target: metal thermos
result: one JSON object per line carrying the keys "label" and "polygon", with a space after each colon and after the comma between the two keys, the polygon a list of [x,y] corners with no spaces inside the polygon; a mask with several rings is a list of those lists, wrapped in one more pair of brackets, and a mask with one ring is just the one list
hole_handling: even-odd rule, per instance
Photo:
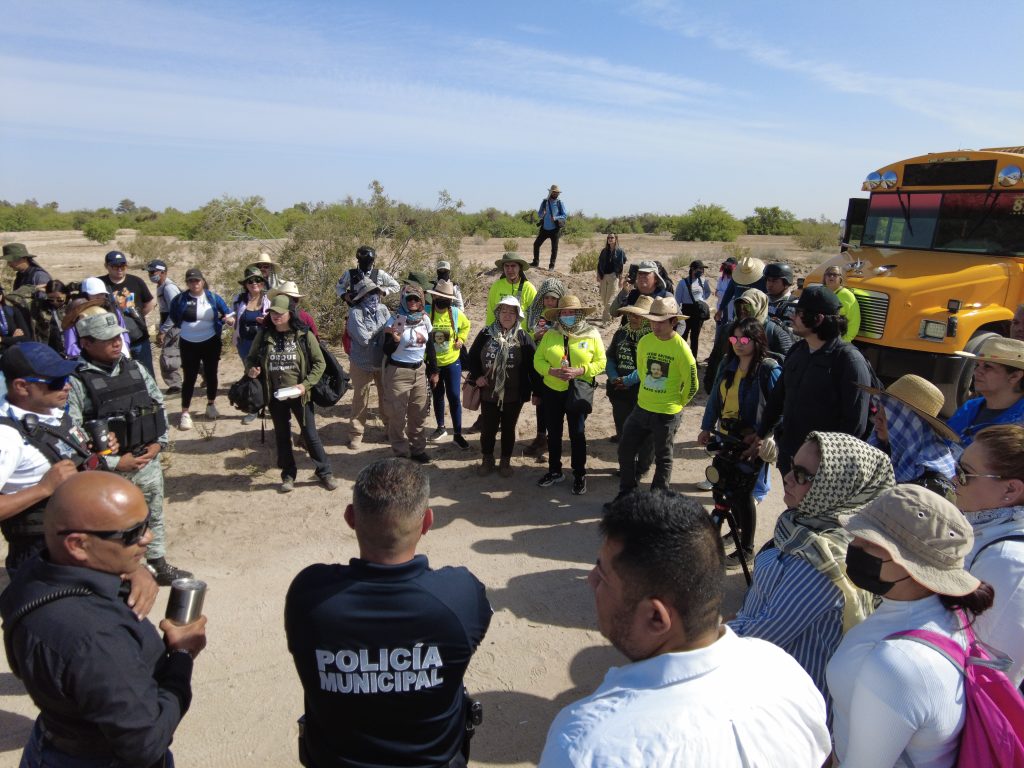
{"label": "metal thermos", "polygon": [[84,425],[87,429],[94,453],[102,455],[107,455],[112,452],[109,445],[109,425],[108,420],[104,418],[87,421]]}
{"label": "metal thermos", "polygon": [[191,624],[201,616],[205,594],[207,587],[205,582],[190,578],[175,579],[172,584],[165,617],[173,623],[179,625]]}

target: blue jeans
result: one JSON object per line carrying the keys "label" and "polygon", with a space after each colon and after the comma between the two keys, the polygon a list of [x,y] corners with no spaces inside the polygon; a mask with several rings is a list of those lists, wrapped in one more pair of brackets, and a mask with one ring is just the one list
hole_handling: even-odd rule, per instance
{"label": "blue jeans", "polygon": [[148,371],[150,375],[155,377],[151,344],[148,338],[136,344],[130,345],[130,349],[131,357]]}
{"label": "blue jeans", "polygon": [[454,434],[462,434],[461,379],[462,370],[460,360],[445,366],[440,366],[438,370],[439,376],[438,385],[432,389],[433,408],[438,428],[444,428],[444,402],[446,396],[451,411]]}
{"label": "blue jeans", "polygon": [[753,496],[757,502],[761,502],[767,495],[771,488],[770,477],[770,465],[764,464],[758,476],[757,482],[754,487]]}
{"label": "blue jeans", "polygon": [[[29,740],[23,752],[19,768],[118,768],[125,765],[113,757],[78,757],[59,751],[44,738],[39,720],[37,719]],[[168,749],[161,768],[174,768],[173,754]]]}

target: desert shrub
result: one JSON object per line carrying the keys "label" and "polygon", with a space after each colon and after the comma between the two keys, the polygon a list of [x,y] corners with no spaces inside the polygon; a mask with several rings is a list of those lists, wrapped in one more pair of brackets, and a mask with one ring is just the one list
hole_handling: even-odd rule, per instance
{"label": "desert shrub", "polygon": [[805,219],[799,222],[793,239],[802,250],[812,251],[834,249],[838,248],[839,229],[838,224],[829,220],[823,215],[818,219]]}
{"label": "desert shrub", "polygon": [[100,244],[105,244],[112,240],[116,235],[119,225],[117,220],[105,218],[94,218],[85,222],[82,229],[83,234],[90,240]]}
{"label": "desert shrub", "polygon": [[743,258],[751,255],[751,248],[734,243],[729,243],[722,246],[722,250],[725,258],[731,257],[736,259],[738,261]]}
{"label": "desert shrub", "polygon": [[777,206],[770,207],[755,207],[753,216],[747,217],[743,221],[747,234],[756,235],[791,235],[795,233],[798,223],[793,213]]}
{"label": "desert shrub", "polygon": [[579,273],[596,272],[600,252],[598,247],[593,239],[589,239],[583,247],[575,254],[570,263],[570,273]]}
{"label": "desert shrub", "polygon": [[744,232],[743,224],[734,217],[722,206],[715,204],[707,204],[697,203],[682,217],[672,239],[686,241],[734,241],[738,235]]}
{"label": "desert shrub", "polygon": [[174,258],[179,249],[179,243],[166,238],[137,234],[130,239],[119,239],[117,243],[118,249],[130,255],[134,260],[143,265],[154,259],[160,259],[169,264],[173,264]]}
{"label": "desert shrub", "polygon": [[668,261],[667,268],[671,271],[675,271],[687,269],[689,264],[692,260],[692,258],[683,252],[682,254],[674,254]]}
{"label": "desert shrub", "polygon": [[488,229],[481,228],[476,230],[473,234],[474,239],[477,241],[477,244],[482,244],[487,242],[491,238],[491,234]]}
{"label": "desert shrub", "polygon": [[505,239],[503,242],[503,252],[512,253],[517,253],[519,245],[517,239]]}

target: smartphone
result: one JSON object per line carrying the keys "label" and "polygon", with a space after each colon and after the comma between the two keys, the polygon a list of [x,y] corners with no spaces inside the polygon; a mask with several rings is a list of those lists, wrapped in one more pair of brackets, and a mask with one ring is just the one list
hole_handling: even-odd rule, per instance
{"label": "smartphone", "polygon": [[398,316],[393,324],[393,328],[399,335],[403,334],[406,327],[406,318],[403,316]]}

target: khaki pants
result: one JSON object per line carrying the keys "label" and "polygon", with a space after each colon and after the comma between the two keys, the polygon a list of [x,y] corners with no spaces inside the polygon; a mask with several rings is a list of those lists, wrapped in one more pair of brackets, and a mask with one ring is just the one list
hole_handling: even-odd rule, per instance
{"label": "khaki pants", "polygon": [[348,427],[348,439],[355,448],[361,441],[365,430],[371,389],[371,385],[375,386],[377,391],[378,407],[386,428],[387,421],[384,410],[383,401],[382,373],[380,368],[365,370],[353,364],[349,372],[353,394],[351,409],[351,416]]}
{"label": "khaki pants", "polygon": [[619,290],[618,283],[618,277],[613,273],[602,276],[600,284],[600,295],[603,320],[608,320],[612,317],[609,312],[609,308]]}
{"label": "khaki pants", "polygon": [[407,457],[424,453],[426,445],[424,426],[429,410],[429,400],[426,379],[426,370],[424,364],[416,369],[402,368],[386,364],[383,374],[382,388],[389,441],[393,452],[396,456]]}

